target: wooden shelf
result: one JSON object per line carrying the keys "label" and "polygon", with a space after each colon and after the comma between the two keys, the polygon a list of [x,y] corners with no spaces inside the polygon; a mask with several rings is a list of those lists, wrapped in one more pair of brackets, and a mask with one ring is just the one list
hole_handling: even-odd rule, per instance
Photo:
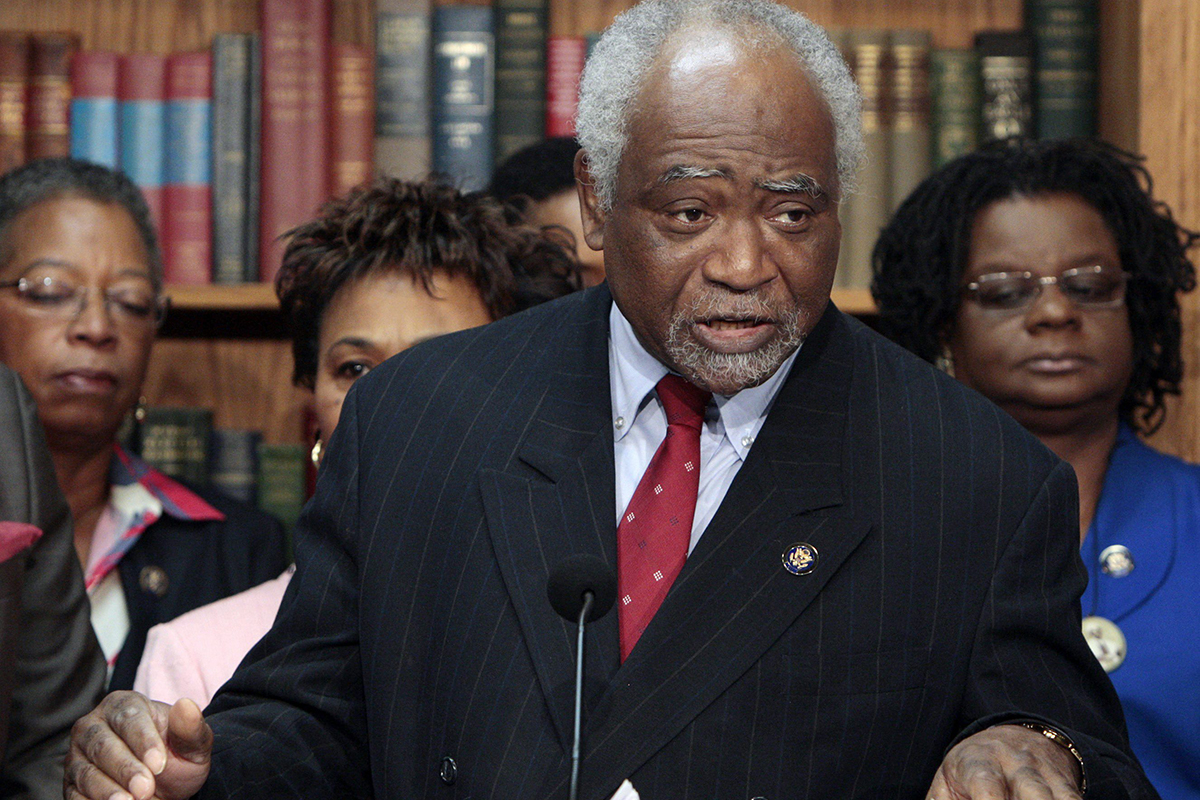
{"label": "wooden shelf", "polygon": [[279,309],[273,285],[264,283],[238,285],[166,286],[166,293],[170,300],[172,309],[195,311],[267,311]]}

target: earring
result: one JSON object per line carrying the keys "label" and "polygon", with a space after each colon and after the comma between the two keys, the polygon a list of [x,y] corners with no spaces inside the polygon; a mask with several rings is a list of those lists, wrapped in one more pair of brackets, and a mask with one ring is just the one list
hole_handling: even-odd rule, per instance
{"label": "earring", "polygon": [[954,366],[953,357],[948,348],[944,347],[941,353],[934,359],[934,366],[948,375],[954,378]]}
{"label": "earring", "polygon": [[310,458],[314,468],[319,467],[323,454],[323,443],[320,430],[315,431],[315,440],[310,452]]}

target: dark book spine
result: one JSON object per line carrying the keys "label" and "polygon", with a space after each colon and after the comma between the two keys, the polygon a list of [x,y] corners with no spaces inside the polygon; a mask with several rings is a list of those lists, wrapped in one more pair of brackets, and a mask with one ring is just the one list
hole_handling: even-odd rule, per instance
{"label": "dark book spine", "polygon": [[294,527],[306,500],[306,465],[309,457],[308,448],[302,445],[280,444],[259,444],[258,452],[257,506],[279,519],[289,531]]}
{"label": "dark book spine", "polygon": [[1034,42],[1030,34],[1013,31],[983,31],[976,35],[976,49],[979,55],[981,76],[981,114],[983,139],[1001,139],[1014,136],[1033,136],[1035,132],[1034,123],[1033,86]]}
{"label": "dark book spine", "polygon": [[376,9],[375,118],[375,163],[381,173],[410,180],[424,175],[431,169],[430,102],[429,86],[430,72],[430,0],[378,0]]}
{"label": "dark book spine", "polygon": [[165,117],[166,57],[155,54],[132,54],[121,56],[118,74],[118,124],[119,166],[143,192],[160,237],[163,230],[163,187],[165,183]]}
{"label": "dark book spine", "polygon": [[212,283],[212,188],[211,177],[212,155],[212,70],[211,51],[176,53],[168,58],[165,129],[166,133],[166,183],[164,189],[163,255],[166,281],[171,284],[196,285]]}
{"label": "dark book spine", "polygon": [[72,60],[71,73],[72,97],[70,119],[70,150],[72,157],[114,168],[118,166],[117,117],[117,83],[119,58],[115,52],[77,52]]}
{"label": "dark book spine", "polygon": [[152,466],[167,475],[201,485],[207,484],[209,473],[208,460],[212,427],[212,412],[208,409],[183,407],[152,407],[146,408],[146,414],[141,426],[141,457]]}
{"label": "dark book spine", "polygon": [[450,5],[435,7],[432,31],[433,68],[432,73],[433,167],[465,190],[482,190],[490,178],[493,160],[494,66],[493,12],[490,7],[473,5]]}
{"label": "dark book spine", "polygon": [[890,32],[891,69],[890,82],[891,123],[889,157],[890,176],[889,195],[889,216],[931,171],[932,149],[930,132],[929,63],[932,35],[927,31],[897,29]]}
{"label": "dark book spine", "polygon": [[72,58],[79,47],[79,36],[68,33],[39,33],[30,36],[30,60],[26,126],[26,160],[66,156],[70,154],[69,123],[71,93],[70,88],[70,66]]}
{"label": "dark book spine", "polygon": [[978,146],[980,137],[981,103],[980,73],[978,55],[971,49],[936,49],[931,52],[930,71],[932,152],[934,168],[939,168],[955,158],[970,152]]}
{"label": "dark book spine", "polygon": [[548,10],[548,0],[496,0],[496,162],[501,161],[519,149],[541,142],[545,134],[546,84],[546,45]]}
{"label": "dark book spine", "polygon": [[244,282],[252,283],[260,280],[259,260],[260,256],[259,238],[260,220],[262,98],[262,53],[259,33],[249,33],[249,68],[247,93],[249,98],[249,109],[247,121],[247,179],[246,212],[243,222],[245,229]]}
{"label": "dark book spine", "polygon": [[26,103],[27,93],[29,36],[20,32],[0,31],[0,174],[24,163],[27,108]]}
{"label": "dark book spine", "polygon": [[213,43],[213,88],[212,125],[213,147],[212,164],[213,282],[219,284],[238,284],[246,281],[246,247],[249,170],[250,59],[251,39],[248,34],[216,34]]}
{"label": "dark book spine", "polygon": [[888,221],[890,204],[890,171],[891,129],[888,100],[889,40],[886,30],[854,29],[847,34],[847,49],[851,55],[850,64],[862,94],[862,126],[867,155],[866,161],[858,176],[858,186],[847,214],[845,239],[847,250],[840,262],[843,273],[839,282],[844,288],[864,289],[869,287],[871,278],[871,252],[881,229]]}
{"label": "dark book spine", "polygon": [[350,45],[334,45],[331,51],[330,124],[330,190],[332,195],[339,196],[372,179],[374,142],[373,61],[369,48]]}
{"label": "dark book spine", "polygon": [[272,282],[280,266],[285,243],[281,237],[292,228],[309,219],[328,197],[328,64],[331,11],[330,0],[263,0],[261,4],[262,70],[263,74],[260,199],[260,280]]}
{"label": "dark book spine", "polygon": [[262,437],[258,431],[216,428],[212,432],[210,443],[210,484],[232,497],[251,504],[256,504],[256,488],[258,473],[258,448]]}
{"label": "dark book spine", "polygon": [[579,86],[587,51],[587,41],[583,36],[549,36],[547,41],[546,60],[546,90],[545,131],[547,137],[574,136]]}
{"label": "dark book spine", "polygon": [[1025,0],[1026,27],[1036,41],[1035,94],[1037,135],[1043,139],[1058,139],[1074,137],[1094,137],[1097,132],[1097,59],[1099,32],[1099,5],[1097,0]]}

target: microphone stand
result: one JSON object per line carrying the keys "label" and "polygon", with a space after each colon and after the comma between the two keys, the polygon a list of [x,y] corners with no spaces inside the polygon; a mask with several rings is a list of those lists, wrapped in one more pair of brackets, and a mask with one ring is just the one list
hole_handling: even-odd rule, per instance
{"label": "microphone stand", "polygon": [[572,754],[572,764],[569,796],[570,800],[577,800],[578,794],[578,781],[580,762],[583,677],[583,671],[585,640],[584,641],[585,624],[591,611],[595,598],[594,593],[589,590],[584,593],[584,602],[578,618],[577,649],[577,657],[575,683],[574,732]]}

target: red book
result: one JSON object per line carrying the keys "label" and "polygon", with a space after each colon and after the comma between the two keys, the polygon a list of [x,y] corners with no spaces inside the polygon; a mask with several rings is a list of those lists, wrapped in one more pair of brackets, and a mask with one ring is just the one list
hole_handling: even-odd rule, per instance
{"label": "red book", "polygon": [[330,0],[261,0],[262,86],[260,221],[260,279],[272,282],[281,264],[284,242],[279,238],[289,230],[312,217],[328,196],[328,73],[331,14]]}
{"label": "red book", "polygon": [[341,196],[353,188],[370,180],[373,171],[374,129],[374,96],[373,57],[369,48],[350,45],[333,45],[331,52],[331,69],[329,125],[330,191],[333,196]]}
{"label": "red book", "polygon": [[546,89],[547,93],[546,112],[546,137],[574,136],[578,97],[579,85],[586,57],[587,46],[585,37],[569,36],[549,36],[546,45]]}
{"label": "red book", "polygon": [[25,157],[26,102],[28,62],[28,36],[23,33],[0,31],[0,174],[24,163]]}
{"label": "red book", "polygon": [[30,60],[26,126],[26,160],[69,155],[70,65],[75,52],[79,49],[79,36],[69,33],[37,33],[30,36]]}
{"label": "red book", "polygon": [[205,51],[175,53],[168,57],[165,112],[166,182],[164,190],[163,251],[166,282],[177,285],[196,285],[212,283],[212,204],[211,181],[212,148],[211,139],[212,69],[211,52]]}
{"label": "red book", "polygon": [[120,56],[118,75],[118,119],[119,167],[141,189],[149,207],[154,224],[161,238],[163,221],[163,187],[165,183],[165,110],[166,56],[154,54],[129,54]]}

